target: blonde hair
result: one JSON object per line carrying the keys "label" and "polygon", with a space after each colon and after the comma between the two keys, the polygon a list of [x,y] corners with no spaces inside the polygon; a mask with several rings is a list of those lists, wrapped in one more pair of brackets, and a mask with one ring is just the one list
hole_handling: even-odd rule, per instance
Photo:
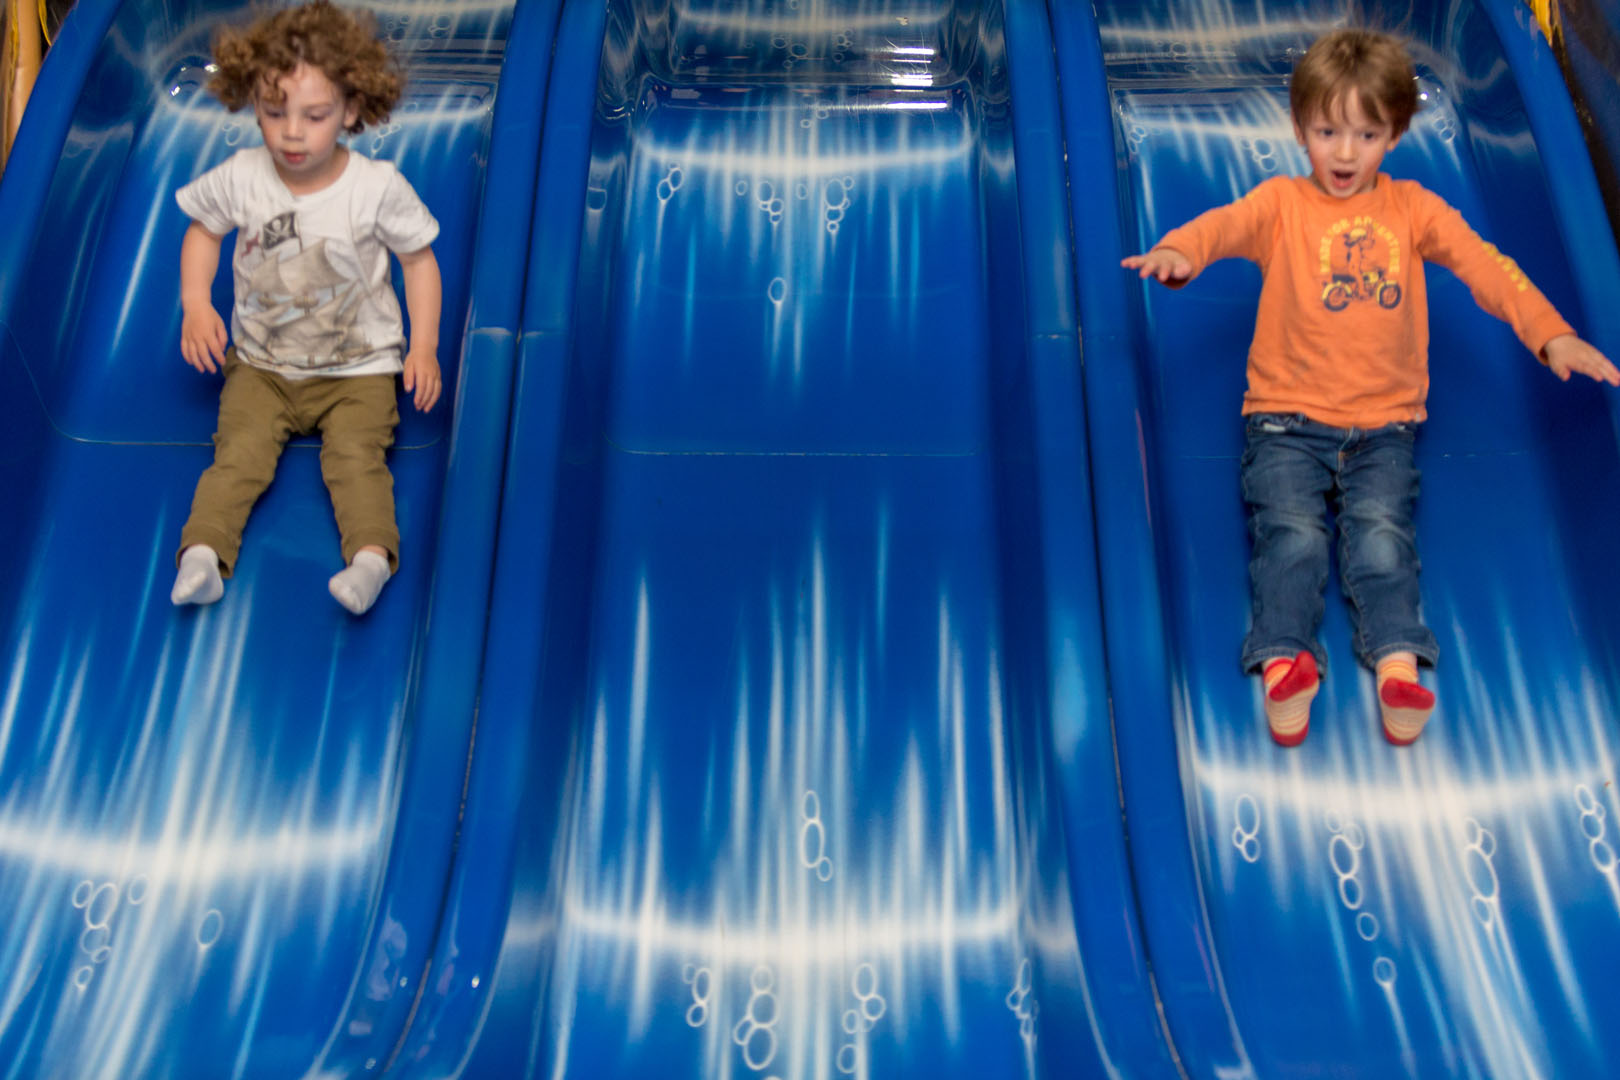
{"label": "blonde hair", "polygon": [[347,130],[358,134],[366,125],[386,122],[403,89],[404,81],[397,65],[375,33],[375,20],[368,13],[351,13],[325,0],[312,1],[259,19],[244,29],[223,28],[214,36],[213,53],[217,69],[208,87],[233,112],[260,100],[278,104],[284,98],[278,83],[302,64],[321,70],[357,110],[357,119]]}
{"label": "blonde hair", "polygon": [[1290,108],[1295,122],[1305,126],[1319,115],[1332,117],[1344,105],[1351,91],[1355,91],[1360,108],[1377,124],[1389,123],[1397,137],[1406,131],[1418,105],[1415,68],[1404,44],[1392,35],[1361,29],[1343,29],[1331,32],[1313,43],[1298,63],[1290,80]]}

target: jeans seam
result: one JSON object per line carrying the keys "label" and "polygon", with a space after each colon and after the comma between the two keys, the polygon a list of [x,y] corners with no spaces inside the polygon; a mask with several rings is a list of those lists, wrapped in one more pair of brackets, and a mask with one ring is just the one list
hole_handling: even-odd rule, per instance
{"label": "jeans seam", "polygon": [[1339,522],[1339,557],[1341,570],[1340,575],[1343,590],[1352,607],[1354,627],[1352,647],[1357,656],[1367,654],[1363,610],[1356,585],[1347,572],[1350,563],[1348,549],[1354,547],[1349,541],[1350,523],[1341,515],[1337,515]]}

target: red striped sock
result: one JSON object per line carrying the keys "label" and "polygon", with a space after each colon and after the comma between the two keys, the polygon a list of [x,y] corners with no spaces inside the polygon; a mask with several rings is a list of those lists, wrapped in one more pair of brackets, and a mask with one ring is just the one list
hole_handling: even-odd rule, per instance
{"label": "red striped sock", "polygon": [[1308,731],[1310,705],[1320,686],[1317,667],[1311,651],[1301,651],[1292,659],[1278,658],[1266,664],[1262,675],[1265,688],[1264,707],[1271,735],[1279,745],[1290,747],[1300,745]]}
{"label": "red striped sock", "polygon": [[1383,658],[1377,664],[1376,675],[1383,728],[1387,740],[1394,745],[1408,745],[1419,737],[1434,708],[1435,698],[1433,693],[1419,684],[1415,656],[1410,653],[1397,653]]}

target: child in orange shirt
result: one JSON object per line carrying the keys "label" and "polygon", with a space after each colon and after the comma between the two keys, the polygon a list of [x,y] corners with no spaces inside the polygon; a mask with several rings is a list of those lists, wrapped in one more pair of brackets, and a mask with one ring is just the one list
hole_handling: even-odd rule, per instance
{"label": "child in orange shirt", "polygon": [[1309,177],[1279,177],[1167,234],[1151,251],[1122,260],[1125,267],[1179,289],[1216,259],[1237,256],[1258,262],[1264,279],[1248,363],[1242,484],[1253,548],[1251,561],[1252,625],[1243,647],[1243,670],[1261,673],[1268,726],[1277,743],[1291,747],[1304,739],[1324,657],[1316,640],[1329,564],[1324,499],[1332,498],[1338,522],[1341,581],[1351,603],[1358,658],[1376,673],[1384,733],[1395,745],[1415,741],[1432,711],[1435,696],[1418,682],[1417,665],[1437,660],[1435,637],[1421,621],[1413,509],[1419,476],[1412,459],[1416,427],[1426,416],[1428,326],[1423,262],[1438,262],[1469,285],[1478,304],[1511,325],[1520,340],[1564,381],[1576,372],[1620,386],[1620,369],[1579,337],[1510,259],[1479,238],[1456,211],[1414,181],[1395,181],[1378,169],[1417,111],[1416,73],[1403,45],[1388,35],[1346,28],[1315,41],[1296,67],[1289,87],[1294,130],[1311,163]]}

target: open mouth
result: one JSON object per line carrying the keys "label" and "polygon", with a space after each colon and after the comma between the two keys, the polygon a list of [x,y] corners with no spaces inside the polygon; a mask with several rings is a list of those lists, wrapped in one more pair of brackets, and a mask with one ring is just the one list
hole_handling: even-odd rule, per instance
{"label": "open mouth", "polygon": [[1356,173],[1352,170],[1333,170],[1331,174],[1334,186],[1339,188],[1350,186],[1354,181]]}

